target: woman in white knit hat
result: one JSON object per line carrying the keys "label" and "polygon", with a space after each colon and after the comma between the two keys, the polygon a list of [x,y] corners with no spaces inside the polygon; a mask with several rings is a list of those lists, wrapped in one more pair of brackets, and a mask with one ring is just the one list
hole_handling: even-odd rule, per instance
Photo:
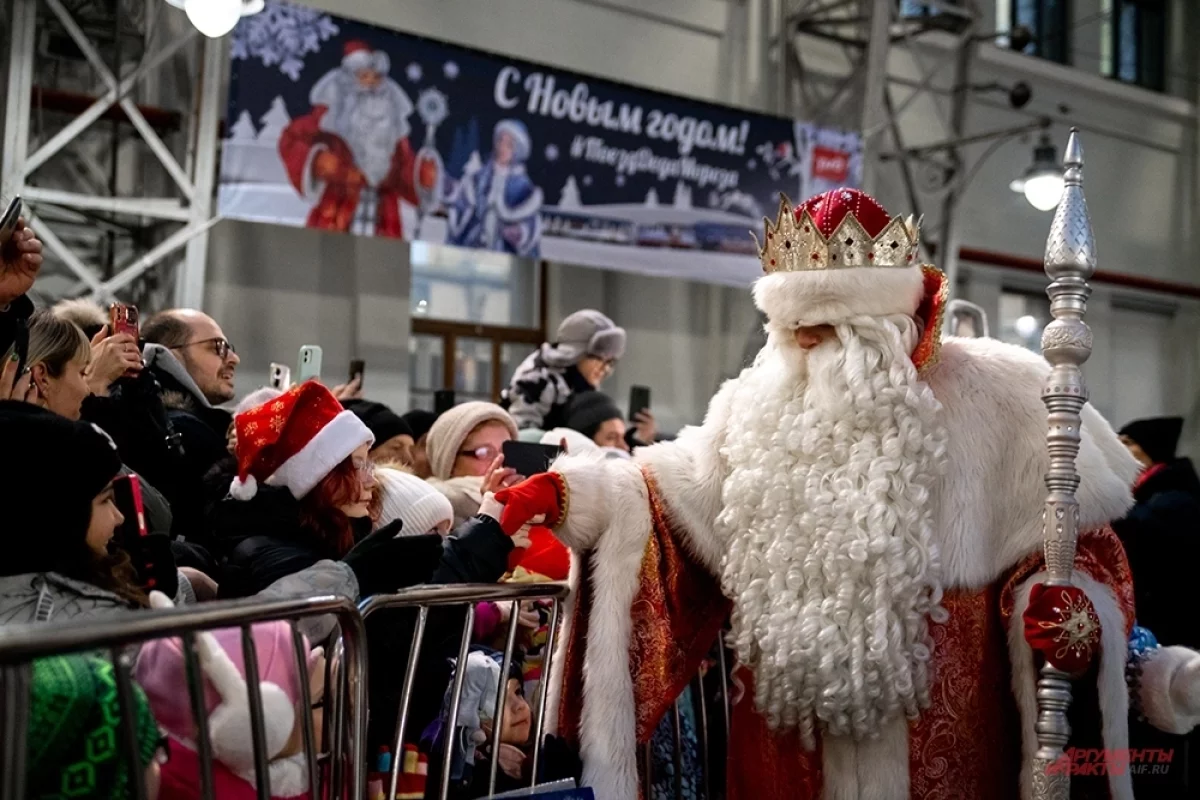
{"label": "woman in white knit hat", "polygon": [[454,520],[454,510],[448,498],[427,482],[403,470],[389,467],[376,467],[375,474],[380,511],[375,524],[377,530],[398,519],[403,522],[401,534],[407,536],[435,533],[446,535],[450,530]]}
{"label": "woman in white knit hat", "polygon": [[503,467],[502,444],[517,438],[517,427],[511,416],[496,404],[484,402],[469,402],[451,408],[439,417],[428,433],[427,452],[431,475],[429,482],[449,499],[454,509],[455,525],[475,515],[485,493],[497,491],[516,482],[519,478],[512,469]]}

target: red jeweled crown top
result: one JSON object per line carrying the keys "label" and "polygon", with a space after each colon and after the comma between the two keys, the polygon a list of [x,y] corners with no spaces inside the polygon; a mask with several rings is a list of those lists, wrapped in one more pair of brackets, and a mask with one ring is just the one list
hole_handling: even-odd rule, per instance
{"label": "red jeweled crown top", "polygon": [[919,228],[912,218],[891,217],[876,200],[858,189],[840,188],[815,196],[794,211],[787,197],[782,195],[777,223],[764,218],[766,240],[761,244],[755,239],[765,274],[858,267],[910,267],[916,258],[919,241]]}

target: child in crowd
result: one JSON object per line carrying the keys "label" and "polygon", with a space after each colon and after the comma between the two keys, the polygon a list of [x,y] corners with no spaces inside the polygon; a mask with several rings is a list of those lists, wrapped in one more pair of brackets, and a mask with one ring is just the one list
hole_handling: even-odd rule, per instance
{"label": "child in crowd", "polygon": [[[304,748],[302,715],[311,711],[302,706],[301,679],[309,681],[314,706],[323,697],[324,661],[322,648],[308,651],[308,674],[301,678],[297,672],[290,624],[279,621],[253,625],[253,631],[262,696],[272,798],[310,798],[309,773]],[[232,628],[197,634],[197,654],[203,677],[209,734],[214,756],[214,793],[220,800],[249,800],[256,797],[254,759],[246,677],[240,629]],[[135,674],[148,695],[152,710],[171,740],[171,760],[163,767],[160,800],[192,800],[200,794],[199,760],[197,754],[198,725],[192,714],[181,643],[178,639],[158,639],[143,646]],[[153,607],[171,607],[161,593],[151,593]],[[319,736],[322,721],[314,713],[314,735]]]}
{"label": "child in crowd", "polygon": [[[89,655],[71,655],[42,658],[33,663],[26,760],[25,797],[34,800],[48,800],[67,797],[120,800],[137,797],[119,728],[121,717],[114,667],[108,660]],[[163,740],[144,693],[135,684],[133,693],[139,763],[143,766],[147,800],[159,798],[159,758]]]}

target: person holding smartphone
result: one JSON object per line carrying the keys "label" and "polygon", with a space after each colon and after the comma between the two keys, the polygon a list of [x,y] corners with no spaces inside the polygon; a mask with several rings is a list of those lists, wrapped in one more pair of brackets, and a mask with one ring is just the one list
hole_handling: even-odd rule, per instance
{"label": "person holding smartphone", "polygon": [[42,243],[26,225],[24,218],[19,218],[12,234],[0,243],[0,352],[6,360],[0,371],[0,398],[24,400],[29,387],[28,379],[22,372],[26,353],[27,322],[33,311],[33,305],[26,294],[32,286],[43,262]]}

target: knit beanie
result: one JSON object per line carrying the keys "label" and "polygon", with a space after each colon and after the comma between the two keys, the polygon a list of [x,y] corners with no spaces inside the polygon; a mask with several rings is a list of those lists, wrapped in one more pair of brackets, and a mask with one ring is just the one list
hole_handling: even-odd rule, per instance
{"label": "knit beanie", "polygon": [[566,426],[581,433],[589,439],[593,438],[596,432],[603,423],[611,419],[619,419],[623,417],[622,413],[608,396],[598,391],[575,393],[568,405],[566,411]]}
{"label": "knit beanie", "polygon": [[407,422],[384,404],[372,401],[353,399],[342,402],[343,406],[357,416],[370,430],[375,438],[375,446],[382,445],[396,436],[405,435],[412,436],[415,442],[416,438]]}
{"label": "knit beanie", "polygon": [[1155,464],[1173,462],[1184,423],[1183,417],[1157,417],[1138,420],[1128,423],[1118,433],[1133,440]]}
{"label": "knit beanie", "polygon": [[0,460],[0,483],[11,502],[5,504],[3,528],[7,531],[39,532],[23,537],[22,546],[9,548],[0,567],[0,573],[10,575],[55,570],[64,558],[75,558],[85,540],[91,517],[93,500],[119,474],[122,465],[115,444],[103,430],[91,423],[74,421],[24,402],[0,400],[0,439],[7,455]]}
{"label": "knit beanie", "polygon": [[263,387],[251,392],[239,401],[235,407],[234,415],[242,414],[256,407],[276,399],[284,393],[281,390],[270,387]]}
{"label": "knit beanie", "polygon": [[454,511],[449,499],[426,481],[403,471],[389,468],[376,468],[375,475],[382,502],[381,515],[376,524],[377,529],[397,519],[403,522],[402,535],[421,535],[433,532],[441,522],[454,523]]}
{"label": "knit beanie", "polygon": [[[120,731],[121,713],[114,667],[108,660],[89,655],[76,654],[43,658],[33,662],[27,745],[26,797],[42,799],[74,797],[126,799],[135,795],[124,749],[124,737]],[[133,718],[135,722],[139,764],[144,768],[150,764],[159,747],[161,735],[143,690],[135,682],[132,686]]]}
{"label": "knit beanie", "polygon": [[432,476],[444,480],[450,478],[456,456],[469,434],[478,426],[486,422],[495,421],[504,424],[513,439],[517,437],[517,427],[511,416],[499,406],[490,402],[473,401],[456,406],[443,413],[431,427],[426,447]]}
{"label": "knit beanie", "polygon": [[588,355],[609,359],[619,359],[624,353],[627,333],[604,314],[596,310],[584,309],[573,313],[564,319],[558,328],[555,341],[542,346],[541,353],[543,361],[552,368],[564,368],[575,364]]}
{"label": "knit beanie", "polygon": [[421,409],[413,409],[401,416],[401,418],[408,426],[414,438],[414,441],[418,441],[429,432],[438,417],[435,413]]}

